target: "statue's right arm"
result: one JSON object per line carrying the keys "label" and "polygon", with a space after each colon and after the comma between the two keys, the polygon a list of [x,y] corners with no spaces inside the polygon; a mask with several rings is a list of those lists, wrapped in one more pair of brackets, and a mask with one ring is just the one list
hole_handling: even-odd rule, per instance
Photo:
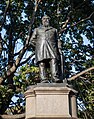
{"label": "statue's right arm", "polygon": [[29,43],[31,47],[35,47],[36,43],[37,35],[37,29],[34,29],[34,31],[30,39],[30,43]]}

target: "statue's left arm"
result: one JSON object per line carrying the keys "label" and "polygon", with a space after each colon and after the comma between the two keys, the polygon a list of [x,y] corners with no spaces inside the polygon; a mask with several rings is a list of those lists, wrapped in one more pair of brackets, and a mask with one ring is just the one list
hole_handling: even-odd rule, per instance
{"label": "statue's left arm", "polygon": [[61,54],[62,48],[62,42],[59,38],[59,36],[57,32],[57,28],[56,31],[56,36],[57,46],[60,54]]}

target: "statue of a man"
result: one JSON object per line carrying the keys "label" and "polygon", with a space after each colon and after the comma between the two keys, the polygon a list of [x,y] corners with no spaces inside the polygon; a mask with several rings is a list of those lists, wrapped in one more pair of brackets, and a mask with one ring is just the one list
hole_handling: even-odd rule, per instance
{"label": "statue of a man", "polygon": [[39,67],[41,82],[45,82],[43,83],[47,82],[46,75],[46,70],[49,65],[50,67],[50,69],[52,77],[52,81],[56,83],[61,82],[61,81],[59,77],[58,62],[59,57],[58,54],[58,46],[57,33],[57,29],[54,28],[50,26],[49,22],[50,18],[49,16],[45,15],[44,17],[43,15],[42,22],[42,26],[34,29],[34,31],[31,38],[30,39],[30,44],[34,46],[35,48],[35,54],[36,62],[39,66]]}

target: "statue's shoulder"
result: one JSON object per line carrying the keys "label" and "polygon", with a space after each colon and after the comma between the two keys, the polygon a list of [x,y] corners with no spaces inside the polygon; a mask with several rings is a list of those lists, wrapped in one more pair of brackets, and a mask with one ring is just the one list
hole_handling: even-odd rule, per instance
{"label": "statue's shoulder", "polygon": [[57,32],[57,29],[53,27],[51,27],[53,31]]}
{"label": "statue's shoulder", "polygon": [[39,28],[35,28],[36,32]]}
{"label": "statue's shoulder", "polygon": [[34,29],[34,32],[37,33],[39,32],[40,28],[41,27],[38,27]]}
{"label": "statue's shoulder", "polygon": [[35,29],[38,31],[39,31],[43,29],[43,28],[44,27],[40,26]]}

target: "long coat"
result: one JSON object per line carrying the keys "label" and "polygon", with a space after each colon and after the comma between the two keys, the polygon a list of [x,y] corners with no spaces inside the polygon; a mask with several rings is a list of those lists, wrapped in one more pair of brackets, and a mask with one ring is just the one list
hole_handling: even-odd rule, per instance
{"label": "long coat", "polygon": [[35,46],[35,50],[36,62],[37,63],[43,60],[48,59],[56,58],[57,60],[58,56],[58,45],[57,41],[58,43],[57,38],[57,30],[55,28],[48,26],[50,27],[46,27],[40,26],[42,27],[36,28],[35,29],[30,40],[30,44],[34,46]]}

